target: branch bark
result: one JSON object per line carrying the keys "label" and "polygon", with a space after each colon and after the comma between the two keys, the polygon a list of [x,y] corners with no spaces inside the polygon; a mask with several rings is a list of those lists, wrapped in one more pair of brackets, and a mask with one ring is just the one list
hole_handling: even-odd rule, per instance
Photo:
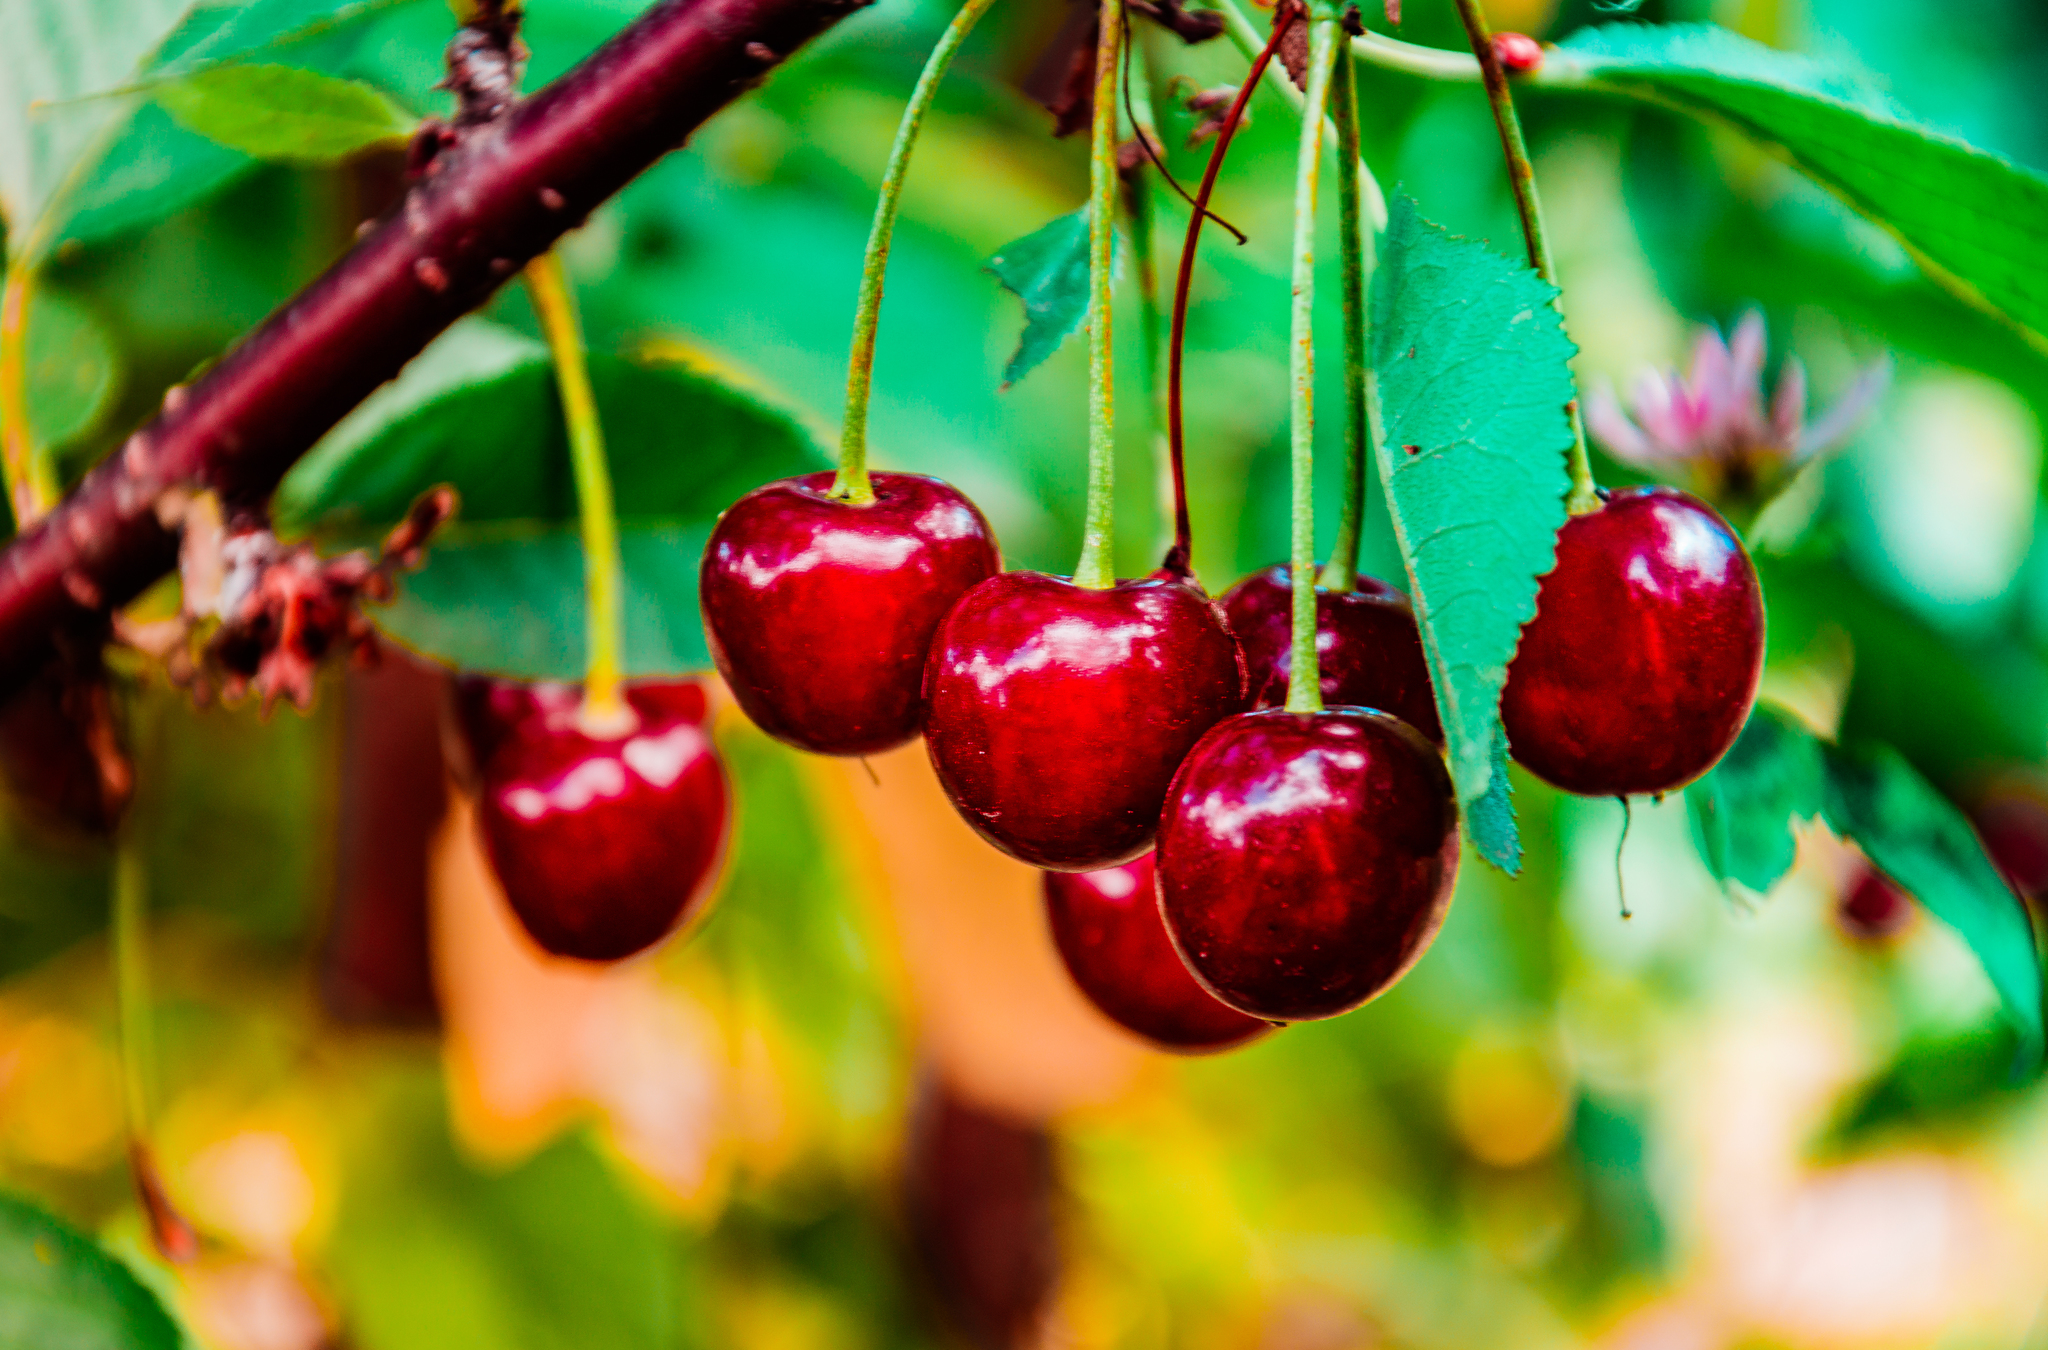
{"label": "branch bark", "polygon": [[801,45],[868,0],[663,0],[566,76],[439,154],[399,205],[323,275],[265,321],[192,387],[171,390],[160,414],[92,472],[72,495],[0,553],[0,696],[15,691],[52,657],[60,633],[96,640],[111,613],[174,567],[184,504],[195,489],[213,489],[230,511],[259,509],[291,466],[319,437],[458,318],[476,308],[526,264]]}

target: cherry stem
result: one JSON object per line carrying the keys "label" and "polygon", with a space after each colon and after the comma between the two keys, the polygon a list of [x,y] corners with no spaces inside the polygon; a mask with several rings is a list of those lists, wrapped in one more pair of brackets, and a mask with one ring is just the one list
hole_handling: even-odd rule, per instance
{"label": "cherry stem", "polygon": [[1290,587],[1292,603],[1292,645],[1286,709],[1296,714],[1323,711],[1318,660],[1313,487],[1313,400],[1314,366],[1313,331],[1316,210],[1329,86],[1342,36],[1339,19],[1315,18],[1310,25],[1310,47],[1295,189],[1290,344],[1290,389],[1292,560]]}
{"label": "cherry stem", "polygon": [[1186,544],[1187,523],[1183,483],[1185,440],[1182,388],[1186,321],[1197,245],[1204,223],[1210,218],[1209,203],[1224,158],[1262,75],[1269,69],[1283,37],[1301,17],[1299,6],[1291,4],[1276,15],[1273,31],[1253,55],[1251,65],[1220,125],[1192,205],[1190,220],[1181,251],[1174,290],[1168,345],[1167,414],[1169,456],[1175,474],[1177,546]]}
{"label": "cherry stem", "polygon": [[[1491,31],[1478,0],[1455,0],[1479,69],[1498,131],[1530,263],[1541,279],[1555,287],[1557,282],[1532,166],[1505,72],[1494,46]],[[1566,406],[1574,437],[1567,464],[1571,484],[1566,507],[1573,516],[1599,510],[1601,504],[1592,472],[1578,400],[1574,398]],[[1561,292],[1553,298],[1553,305],[1562,320],[1564,313]]]}
{"label": "cherry stem", "polygon": [[155,1059],[151,1015],[152,1001],[147,960],[147,922],[148,888],[147,865],[132,824],[124,823],[118,833],[114,854],[110,938],[127,1127],[132,1150],[148,1139],[151,1094],[148,1079]]}
{"label": "cherry stem", "polygon": [[[1167,428],[1169,418],[1165,387],[1160,375],[1161,313],[1153,234],[1156,216],[1152,196],[1141,164],[1123,175],[1125,206],[1129,218],[1140,305],[1142,359],[1141,368],[1152,423],[1153,461],[1160,474],[1164,510],[1173,519],[1173,537],[1164,566],[1180,575],[1191,575],[1191,550],[1184,467],[1172,450]],[[1149,154],[1158,137],[1152,106],[1152,85],[1138,33],[1130,29],[1126,10],[1127,39],[1124,47],[1123,102],[1134,135]],[[1145,91],[1143,100],[1134,98],[1131,87],[1135,82]]]}
{"label": "cherry stem", "polygon": [[622,693],[622,567],[614,501],[600,420],[589,376],[585,348],[575,303],[557,252],[552,250],[529,263],[524,271],[527,288],[552,354],[566,427],[579,509],[586,578],[587,659],[581,717],[588,723],[613,726],[629,717]]}
{"label": "cherry stem", "polygon": [[1112,246],[1118,173],[1116,161],[1117,102],[1115,95],[1124,30],[1122,4],[1109,0],[1100,7],[1092,117],[1089,274],[1090,386],[1088,480],[1083,545],[1073,578],[1077,586],[1103,590],[1115,584],[1113,549],[1114,469],[1114,407],[1112,325]]}
{"label": "cherry stem", "polygon": [[1367,375],[1367,279],[1374,264],[1372,234],[1363,228],[1360,183],[1361,152],[1357,105],[1355,63],[1346,44],[1340,44],[1331,85],[1332,117],[1336,131],[1344,335],[1345,453],[1346,490],[1337,536],[1318,583],[1329,592],[1349,592],[1356,588],[1365,496],[1367,459],[1373,450],[1368,440],[1377,424],[1376,395]]}
{"label": "cherry stem", "polygon": [[0,287],[0,471],[17,528],[24,528],[49,510],[60,495],[49,456],[36,445],[28,413],[26,339],[34,272],[27,259],[19,259],[6,273],[4,287]]}
{"label": "cherry stem", "polygon": [[854,324],[838,470],[830,496],[857,505],[870,505],[875,499],[867,467],[867,426],[879,312],[884,292],[884,278],[903,189],[913,149],[941,81],[972,30],[994,0],[966,0],[930,53],[899,122],[879,191],[864,258]]}

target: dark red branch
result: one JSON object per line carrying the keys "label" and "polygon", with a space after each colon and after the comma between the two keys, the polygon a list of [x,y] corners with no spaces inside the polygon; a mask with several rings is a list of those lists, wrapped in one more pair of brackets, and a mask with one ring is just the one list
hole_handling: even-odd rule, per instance
{"label": "dark red branch", "polygon": [[167,395],[162,412],[89,476],[69,498],[0,554],[0,692],[12,692],[50,657],[57,632],[98,633],[110,610],[134,598],[176,564],[181,488],[213,488],[231,510],[260,508],[293,463],[324,433],[456,319],[479,306],[492,292],[782,59],[866,0],[663,0],[569,74],[490,124],[466,132],[436,157],[399,206],[306,290],[271,316],[198,383]]}

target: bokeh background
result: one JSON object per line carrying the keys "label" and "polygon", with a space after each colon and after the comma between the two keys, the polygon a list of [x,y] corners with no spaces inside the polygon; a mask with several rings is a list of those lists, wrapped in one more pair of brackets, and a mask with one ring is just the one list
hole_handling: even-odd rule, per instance
{"label": "bokeh background", "polygon": [[[1014,1346],[1282,1350],[2048,1346],[2048,1092],[2011,1072],[2014,1047],[1979,968],[1950,931],[1876,897],[1854,852],[1809,826],[1795,871],[1771,896],[1724,895],[1699,863],[1681,800],[1622,808],[1514,780],[1529,865],[1513,880],[1468,857],[1442,938],[1402,986],[1367,1009],[1203,1061],[1162,1057],[1102,1021],[1069,987],[1044,930],[1035,874],[981,846],[949,812],[916,747],[862,765],[803,758],[720,713],[739,816],[717,910],[691,937],[608,971],[544,960],[511,923],[440,757],[442,675],[399,654],[375,672],[333,672],[310,715],[192,707],[156,682],[128,697],[140,784],[118,880],[147,904],[152,1141],[166,1193],[206,1238],[203,1257],[173,1272],[153,1256],[126,1165],[121,1048],[107,927],[117,876],[111,844],[54,836],[19,802],[0,823],[0,1180],[104,1237],[172,1298],[200,1344],[227,1350]],[[1777,359],[1796,352],[1823,402],[1889,350],[1893,386],[1850,449],[1797,482],[1751,531],[1772,608],[1767,693],[1821,730],[1883,738],[2020,847],[2048,832],[2048,553],[2037,540],[2048,360],[1927,282],[1892,240],[1745,143],[1636,105],[1534,92],[1523,100],[1585,382],[1682,361],[1699,326],[1763,309]],[[949,10],[930,0],[885,0],[823,39],[595,216],[566,246],[594,346],[677,343],[828,428],[837,416],[861,245],[900,104]],[[1020,89],[1066,15],[1056,0],[1010,0],[985,21],[941,94],[911,174],[883,314],[871,443],[881,464],[949,477],[991,516],[1010,564],[1066,571],[1079,544],[1086,360],[1075,343],[1007,392],[998,383],[1022,317],[983,266],[1002,245],[1081,204],[1086,158]],[[241,165],[172,218],[64,250],[47,288],[111,335],[110,359],[79,377],[61,440],[75,472],[337,253],[394,168],[367,160],[333,172]],[[1210,240],[1196,273],[1187,383],[1197,568],[1213,589],[1284,554],[1286,249],[1295,118],[1262,92],[1216,196],[1249,244]],[[2048,14],[2030,0],[1649,0],[1638,19],[1712,19],[1760,41],[1852,61],[1923,118],[2035,167],[2048,167]],[[1519,251],[1496,139],[1480,90],[1363,70],[1367,158],[1451,230]],[[433,112],[448,11],[420,0],[327,39],[319,61]],[[1119,551],[1126,573],[1150,570],[1164,542],[1135,323],[1123,323]],[[632,17],[638,0],[532,0],[527,30],[537,87]],[[1147,49],[1176,173],[1200,175],[1168,76],[1208,88],[1241,78],[1237,54],[1149,35]],[[1493,22],[1551,38],[1615,17],[1587,3],[1496,0]],[[1402,37],[1456,47],[1449,6],[1409,0]],[[487,317],[532,333],[524,296],[509,290]],[[1381,517],[1367,565],[1399,576]],[[1186,217],[1161,201],[1162,253]],[[692,428],[654,429],[686,456]]]}

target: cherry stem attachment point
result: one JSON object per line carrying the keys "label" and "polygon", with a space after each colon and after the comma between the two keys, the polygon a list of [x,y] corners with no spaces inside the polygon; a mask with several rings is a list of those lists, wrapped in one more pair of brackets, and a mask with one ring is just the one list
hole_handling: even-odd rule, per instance
{"label": "cherry stem attachment point", "polygon": [[1347,42],[1337,52],[1330,93],[1332,118],[1336,130],[1344,329],[1345,460],[1346,489],[1336,538],[1318,583],[1329,592],[1349,592],[1356,588],[1366,485],[1367,462],[1373,451],[1369,439],[1377,425],[1376,395],[1367,373],[1368,310],[1366,284],[1374,263],[1374,239],[1362,221],[1360,138],[1357,106],[1355,61]]}
{"label": "cherry stem attachment point", "polygon": [[941,81],[973,28],[992,5],[994,0],[967,0],[932,49],[901,117],[884,172],[864,256],[855,317],[837,475],[830,496],[859,506],[875,501],[867,467],[867,425],[879,312],[884,290],[884,276],[911,155]]}
{"label": "cherry stem attachment point", "polygon": [[[1532,166],[1508,82],[1479,0],[1454,0],[1481,74],[1500,139],[1531,267],[1546,282],[1557,285]],[[1566,407],[1574,438],[1567,464],[1571,482],[1566,509],[1575,516],[1599,510],[1601,504],[1592,472],[1579,403],[1575,397]],[[1564,313],[1561,294],[1552,303],[1562,320]]]}
{"label": "cherry stem attachment point", "polygon": [[28,411],[26,342],[34,269],[25,258],[6,271],[4,286],[0,286],[0,475],[4,475],[7,498],[18,533],[39,518],[58,500],[59,492],[51,459],[36,445]]}
{"label": "cherry stem attachment point", "polygon": [[593,731],[612,729],[631,720],[622,692],[622,565],[614,501],[600,420],[589,376],[585,347],[575,304],[557,251],[551,250],[529,263],[523,276],[552,355],[567,432],[579,510],[586,579],[587,658],[581,718]]}
{"label": "cherry stem attachment point", "polygon": [[1299,5],[1291,1],[1276,15],[1272,32],[1252,60],[1251,67],[1219,125],[1209,158],[1192,204],[1192,210],[1179,261],[1170,320],[1167,391],[1168,451],[1175,482],[1176,516],[1176,548],[1186,546],[1188,535],[1184,478],[1185,436],[1182,391],[1186,321],[1196,249],[1205,220],[1210,217],[1208,206],[1221,166],[1251,97],[1286,35],[1302,17]]}
{"label": "cherry stem attachment point", "polygon": [[1113,531],[1114,493],[1114,405],[1112,319],[1112,250],[1116,198],[1119,176],[1116,160],[1117,87],[1124,30],[1122,4],[1112,0],[1100,6],[1090,149],[1090,297],[1087,320],[1090,334],[1090,385],[1088,482],[1082,552],[1072,580],[1090,590],[1114,586]]}
{"label": "cherry stem attachment point", "polygon": [[1292,643],[1286,710],[1297,714],[1323,711],[1317,648],[1318,629],[1313,500],[1314,384],[1313,328],[1316,208],[1321,169],[1325,112],[1337,52],[1344,39],[1340,19],[1319,17],[1311,22],[1307,76],[1295,188],[1290,343],[1290,407],[1292,560],[1290,586],[1292,605]]}

